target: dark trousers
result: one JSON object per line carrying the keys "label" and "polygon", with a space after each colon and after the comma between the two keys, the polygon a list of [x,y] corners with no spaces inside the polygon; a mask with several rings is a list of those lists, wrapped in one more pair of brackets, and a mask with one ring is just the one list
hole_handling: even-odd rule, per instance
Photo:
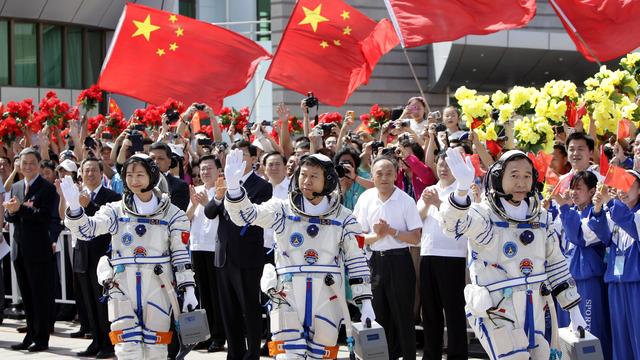
{"label": "dark trousers", "polygon": [[228,349],[227,360],[255,360],[259,359],[260,344],[262,331],[261,326],[260,279],[262,275],[262,266],[255,268],[237,268],[228,262],[223,268],[217,268],[216,274],[220,288],[219,296],[221,309]]}
{"label": "dark trousers", "polygon": [[207,251],[191,251],[192,261],[192,265],[194,269],[196,283],[199,294],[199,299],[200,307],[206,310],[211,337],[211,342],[223,345],[226,341],[224,327],[219,302],[219,288],[216,274],[217,270],[214,265],[215,253]]}
{"label": "dark trousers", "polygon": [[442,359],[443,337],[444,323],[446,319],[448,342],[447,353],[447,359],[468,359],[467,339],[464,291],[465,283],[466,259],[454,257],[428,256],[421,256],[420,275],[421,281],[420,288],[422,303],[422,310],[424,333],[424,349],[423,360]]}
{"label": "dark trousers", "polygon": [[[97,268],[97,261],[94,264],[90,263],[87,272],[81,273],[79,272],[75,273],[80,290],[76,298],[81,299],[84,306],[85,316],[89,323],[93,339],[93,344],[104,352],[113,352],[113,346],[109,338],[110,324],[108,318],[107,301],[99,302],[102,295],[102,286],[98,283],[96,270]],[[77,310],[80,311],[80,305]]]}
{"label": "dark trousers", "polygon": [[85,281],[83,278],[87,278],[85,273],[84,275],[82,279],[79,272],[74,272],[73,276],[74,294],[78,294],[75,297],[77,312],[79,321],[81,326],[80,331],[87,333],[91,331],[93,323],[89,321],[88,308],[85,298],[82,293],[82,287],[81,282]]}
{"label": "dark trousers", "polygon": [[390,359],[396,359],[402,356],[404,360],[411,360],[416,358],[416,340],[414,322],[415,280],[416,276],[409,249],[398,249],[387,252],[379,252],[375,251],[370,261],[373,299],[372,303],[378,323],[384,328],[389,349]]}
{"label": "dark trousers", "polygon": [[53,272],[55,268],[53,262],[53,256],[50,257],[48,261],[40,262],[26,262],[22,253],[20,249],[14,262],[14,267],[24,306],[27,323],[27,333],[22,343],[35,343],[39,345],[48,345],[50,335],[50,331],[54,285],[53,282]]}

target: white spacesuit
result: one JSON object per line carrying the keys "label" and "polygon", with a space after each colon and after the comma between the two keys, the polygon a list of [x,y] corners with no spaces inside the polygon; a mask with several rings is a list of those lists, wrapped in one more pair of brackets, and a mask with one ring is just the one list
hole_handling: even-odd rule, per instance
{"label": "white spacesuit", "polygon": [[[487,171],[486,198],[480,204],[471,204],[470,200],[454,192],[446,203],[442,204],[441,210],[445,232],[454,237],[466,236],[469,240],[469,256],[471,283],[465,289],[466,308],[468,320],[487,353],[493,359],[549,359],[550,353],[549,343],[544,339],[545,321],[545,283],[549,285],[561,307],[571,312],[573,326],[585,326],[578,307],[580,298],[568,268],[567,262],[560,249],[556,233],[552,227],[551,218],[544,209],[540,208],[535,187],[537,176],[533,167],[530,173],[534,185],[518,206],[507,202],[511,197],[502,190],[502,180],[508,162],[528,158],[521,151],[508,151]],[[470,161],[464,161],[458,151],[450,149],[447,153],[447,162],[458,182],[458,191],[464,192],[473,181],[474,171]]]}
{"label": "white spacesuit", "polygon": [[[370,272],[366,259],[355,238],[362,231],[351,211],[340,204],[338,194],[334,191],[337,186],[337,175],[329,158],[322,155],[312,155],[306,160],[301,160],[302,167],[308,161],[316,166],[323,166],[326,176],[322,202],[314,207],[299,193],[297,180],[300,169],[291,182],[290,200],[273,199],[260,205],[251,204],[243,189],[235,189],[229,184],[235,160],[242,162],[241,158],[234,160],[237,154],[229,154],[225,171],[228,188],[225,206],[232,220],[239,225],[255,225],[272,229],[275,235],[275,271],[270,271],[267,264],[260,286],[272,298],[271,323],[272,341],[269,346],[271,355],[279,359],[322,358],[336,358],[338,346],[336,346],[340,325],[344,320],[342,305],[344,298],[343,271],[347,270],[354,301],[363,304],[363,314],[374,320],[371,305]],[[243,169],[244,165],[235,164],[238,169]],[[321,213],[316,213],[317,208],[322,208]]]}
{"label": "white spacesuit", "polygon": [[[94,216],[88,217],[74,202],[73,184],[69,184],[65,178],[61,186],[69,207],[65,223],[78,240],[90,240],[101,234],[110,233],[112,237],[110,260],[103,256],[98,267],[98,281],[108,289],[108,314],[111,327],[110,337],[118,359],[167,359],[167,346],[171,341],[170,323],[172,311],[180,311],[172,308],[169,295],[159,276],[168,276],[170,282],[175,282],[178,288],[186,291],[184,308],[196,305],[194,290],[194,277],[186,244],[189,238],[189,222],[184,212],[171,204],[169,196],[149,187],[148,191],[153,191],[151,201],[158,204],[149,212],[143,210],[139,199],[127,190],[122,201],[103,205]],[[154,165],[147,157],[142,160],[151,169]],[[130,160],[123,167],[123,178],[126,182],[125,173]],[[156,184],[158,177],[151,176],[151,184]]]}

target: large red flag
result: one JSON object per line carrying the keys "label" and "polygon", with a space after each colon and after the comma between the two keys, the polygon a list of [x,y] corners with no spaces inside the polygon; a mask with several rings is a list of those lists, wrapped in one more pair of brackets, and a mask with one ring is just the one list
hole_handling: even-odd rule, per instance
{"label": "large red flag", "polygon": [[605,176],[608,174],[609,168],[609,160],[606,155],[604,151],[604,145],[600,145],[599,164],[599,171],[600,175]]}
{"label": "large red flag", "polygon": [[98,83],[102,89],[130,96],[157,105],[161,104],[168,98],[173,98],[188,104],[196,102],[209,104],[215,109],[221,108],[223,98],[243,90],[253,76],[259,62],[269,58],[270,54],[259,45],[243,36],[207,23],[144,6],[128,3],[125,8],[121,17],[103,67]]}
{"label": "large red flag", "polygon": [[[549,0],[552,6],[562,21],[565,28],[575,44],[578,51],[582,53],[585,58],[591,61],[597,60],[601,62],[610,60],[623,55],[639,47],[640,43],[640,20],[640,1],[634,0]],[[580,38],[589,46],[583,44]],[[575,33],[579,34],[580,39]]]}
{"label": "large red flag", "polygon": [[391,0],[384,0],[391,16],[397,26],[402,37],[403,45],[407,48],[415,47],[436,42],[451,41],[467,35],[483,35],[492,33],[502,30],[517,28],[525,25],[534,17],[536,10],[536,0]]}
{"label": "large red flag", "polygon": [[631,134],[631,128],[632,124],[630,120],[626,119],[622,119],[618,121],[617,132],[617,140],[622,140],[628,138]]}
{"label": "large red flag", "polygon": [[399,43],[390,20],[384,19],[377,23],[347,4],[340,0],[299,0],[294,8],[268,72],[266,78],[289,89],[305,94],[310,91],[322,102],[334,106],[342,106],[358,86],[367,83],[375,66],[380,58]]}

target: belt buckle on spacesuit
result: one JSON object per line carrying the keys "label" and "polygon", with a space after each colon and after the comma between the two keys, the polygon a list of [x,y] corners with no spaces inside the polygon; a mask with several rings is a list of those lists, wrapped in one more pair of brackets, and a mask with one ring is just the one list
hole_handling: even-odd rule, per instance
{"label": "belt buckle on spacesuit", "polygon": [[157,225],[161,224],[161,220],[157,219],[148,219],[148,223],[151,225]]}
{"label": "belt buckle on spacesuit", "polygon": [[530,222],[531,229],[539,229],[541,227],[540,222]]}
{"label": "belt buckle on spacesuit", "polygon": [[283,346],[284,345],[284,341],[269,341],[268,344],[269,356],[273,357],[279,354],[281,354],[285,353]]}

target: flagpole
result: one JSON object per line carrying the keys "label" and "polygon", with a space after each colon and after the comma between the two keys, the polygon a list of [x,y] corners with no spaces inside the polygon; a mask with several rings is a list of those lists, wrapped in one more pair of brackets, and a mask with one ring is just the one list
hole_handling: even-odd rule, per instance
{"label": "flagpole", "polygon": [[427,114],[431,112],[430,107],[424,93],[412,63],[405,48],[403,46],[403,52],[405,56],[412,74],[419,90],[421,96],[424,100],[426,107]]}
{"label": "flagpole", "polygon": [[[251,118],[251,116],[253,116],[256,105],[263,88],[263,86],[266,80],[266,75],[262,80],[259,87],[258,91],[256,94],[251,107],[249,114],[250,114],[249,118]],[[256,118],[255,120],[257,121],[258,119]]]}
{"label": "flagpole", "polygon": [[598,65],[599,67],[603,66],[599,60],[592,50],[577,31],[577,30],[566,15],[554,0],[549,0],[551,4],[556,10],[562,18],[569,26],[571,30],[576,36],[580,42],[581,42]]}

